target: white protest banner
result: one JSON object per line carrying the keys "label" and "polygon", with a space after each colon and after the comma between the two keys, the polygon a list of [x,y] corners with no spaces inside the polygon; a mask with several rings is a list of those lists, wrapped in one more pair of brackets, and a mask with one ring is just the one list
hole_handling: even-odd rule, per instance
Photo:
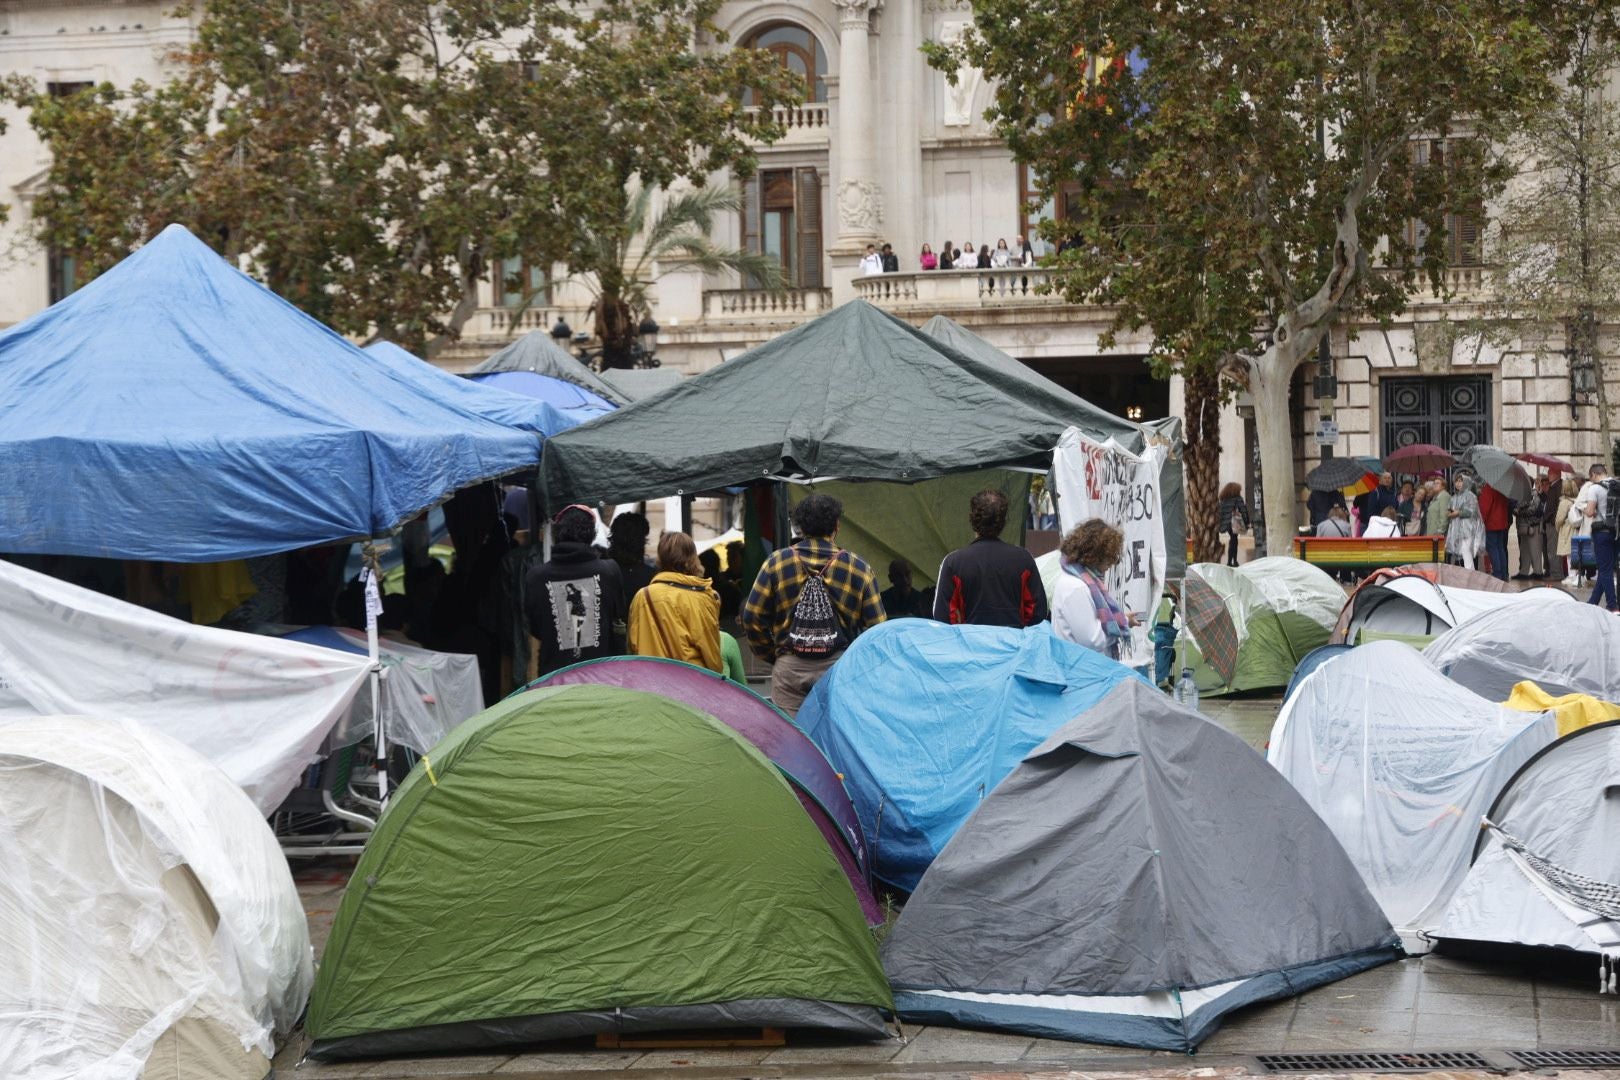
{"label": "white protest banner", "polygon": [[1071,427],[1064,433],[1054,451],[1053,476],[1060,526],[1064,533],[1087,520],[1099,517],[1125,535],[1122,560],[1106,574],[1105,587],[1128,612],[1141,615],[1144,624],[1133,629],[1130,651],[1120,659],[1133,667],[1153,662],[1153,646],[1148,636],[1149,624],[1163,588],[1167,566],[1167,551],[1160,501],[1160,474],[1166,451],[1161,447],[1150,447],[1140,455],[1129,452],[1112,439],[1098,441]]}

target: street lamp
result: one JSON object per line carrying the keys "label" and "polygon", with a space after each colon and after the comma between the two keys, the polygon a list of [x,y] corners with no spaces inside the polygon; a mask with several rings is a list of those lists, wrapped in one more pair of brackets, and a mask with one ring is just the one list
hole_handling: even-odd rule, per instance
{"label": "street lamp", "polygon": [[642,356],[649,359],[655,354],[657,346],[657,339],[660,328],[654,319],[649,315],[641,321],[638,327]]}
{"label": "street lamp", "polygon": [[550,331],[550,337],[559,344],[565,344],[573,338],[573,332],[562,316],[559,314],[555,323]]}
{"label": "street lamp", "polygon": [[1592,357],[1579,351],[1572,344],[1565,347],[1565,353],[1570,365],[1570,404],[1572,421],[1578,418],[1578,405],[1582,403],[1584,398],[1595,393],[1597,389],[1597,372],[1596,365]]}

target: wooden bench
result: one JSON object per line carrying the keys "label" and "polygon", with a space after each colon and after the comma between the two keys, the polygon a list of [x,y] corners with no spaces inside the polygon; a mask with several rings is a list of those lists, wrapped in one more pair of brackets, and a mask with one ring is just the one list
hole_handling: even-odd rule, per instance
{"label": "wooden bench", "polygon": [[1293,541],[1293,554],[1298,558],[1325,569],[1340,569],[1364,571],[1424,562],[1443,562],[1445,557],[1445,538],[1441,536],[1407,536],[1371,539],[1330,537],[1296,536]]}

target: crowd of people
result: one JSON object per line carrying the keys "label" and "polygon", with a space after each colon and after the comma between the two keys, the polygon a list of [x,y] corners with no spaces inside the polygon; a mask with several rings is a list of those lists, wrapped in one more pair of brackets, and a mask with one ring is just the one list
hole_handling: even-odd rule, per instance
{"label": "crowd of people", "polygon": [[[923,271],[997,269],[1035,266],[1041,254],[1036,248],[1041,242],[1037,239],[1027,239],[1021,235],[1015,237],[1011,244],[1004,238],[998,239],[994,246],[983,244],[976,246],[970,241],[958,246],[949,241],[943,242],[937,253],[929,242],[922,244],[916,268]],[[899,257],[888,242],[881,245],[868,244],[859,268],[862,276],[898,272],[901,268]]]}
{"label": "crowd of people", "polygon": [[[1556,580],[1571,588],[1593,586],[1588,601],[1616,611],[1614,530],[1608,504],[1616,485],[1603,464],[1592,464],[1584,481],[1555,474],[1539,476],[1529,497],[1513,501],[1466,470],[1456,470],[1448,483],[1439,473],[1395,486],[1391,472],[1384,472],[1377,487],[1347,503],[1341,491],[1311,492],[1306,500],[1312,535],[1328,537],[1444,536],[1448,561],[1473,569],[1485,569],[1500,580]],[[1228,484],[1221,505],[1223,529],[1230,529],[1229,561],[1235,563],[1238,514],[1246,526],[1248,514],[1236,484]],[[1515,568],[1509,556],[1509,531],[1517,536],[1518,556]]]}
{"label": "crowd of people", "polygon": [[649,525],[639,513],[615,516],[606,549],[598,548],[599,520],[590,507],[567,506],[553,518],[551,557],[528,570],[524,591],[528,629],[537,641],[539,674],[587,660],[623,654],[663,657],[699,665],[745,683],[741,646],[722,624],[734,625],[756,658],[771,664],[771,698],[790,717],[858,634],[892,617],[931,617],[943,622],[1021,628],[1049,620],[1058,636],[1118,659],[1138,617],[1122,607],[1105,586],[1106,574],[1120,559],[1124,536],[1099,519],[1086,522],[1061,539],[1061,574],[1049,599],[1031,552],[1003,540],[1010,500],[999,490],[974,494],[967,510],[975,540],[945,557],[931,592],[913,588],[911,567],[902,559],[890,564],[890,589],[879,592],[874,571],[864,559],[837,544],[843,505],[830,495],[810,494],[792,510],[797,539],[769,554],[746,592],[742,587],[743,544],[729,546],[724,570],[714,552],[700,553],[685,532],[667,531],[657,541],[655,565],[644,561]]}

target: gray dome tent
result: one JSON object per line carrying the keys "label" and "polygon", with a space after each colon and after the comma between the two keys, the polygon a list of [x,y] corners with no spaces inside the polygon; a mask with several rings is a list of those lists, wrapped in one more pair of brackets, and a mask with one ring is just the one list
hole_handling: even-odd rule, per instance
{"label": "gray dome tent", "polygon": [[544,330],[534,330],[499,350],[474,367],[468,374],[475,375],[512,371],[524,371],[557,378],[585,388],[617,406],[628,405],[631,399],[620,389],[611,385],[559,345]]}
{"label": "gray dome tent", "polygon": [[1334,836],[1289,784],[1242,741],[1137,680],[1128,680],[1046,740],[984,801],[930,867],[884,945],[884,960],[900,1015],[915,1021],[1007,1029],[1040,1036],[1190,1051],[1238,1007],[1301,992],[1396,958],[1397,937]]}
{"label": "gray dome tent", "polygon": [[1529,679],[1552,697],[1581,692],[1609,702],[1620,701],[1620,620],[1598,606],[1570,602],[1561,590],[1538,589],[1527,592],[1520,603],[1479,614],[1438,637],[1424,649],[1424,657],[1450,678],[1489,700],[1507,701],[1516,682]]}
{"label": "gray dome tent", "polygon": [[1439,937],[1599,953],[1609,965],[1620,963],[1620,845],[1615,838],[1620,835],[1620,720],[1577,730],[1542,749],[1505,784],[1485,818],[1495,826],[1481,832],[1472,867],[1454,897],[1439,930]]}

